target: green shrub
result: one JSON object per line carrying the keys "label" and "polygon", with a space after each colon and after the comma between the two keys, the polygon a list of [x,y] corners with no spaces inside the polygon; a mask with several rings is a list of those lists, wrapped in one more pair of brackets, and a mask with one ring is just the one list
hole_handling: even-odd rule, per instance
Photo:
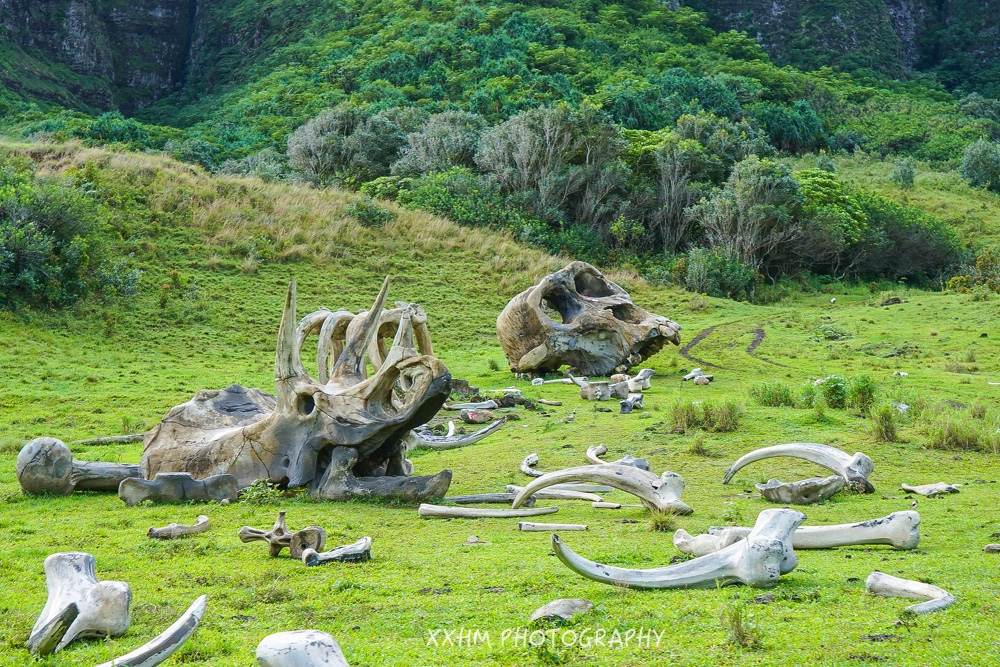
{"label": "green shrub", "polygon": [[916,173],[913,160],[909,158],[903,158],[896,161],[894,168],[890,176],[889,180],[899,186],[901,189],[906,190],[913,187]]}
{"label": "green shrub", "polygon": [[852,409],[856,410],[860,415],[868,415],[875,401],[878,390],[877,382],[870,376],[866,375],[862,375],[852,379],[848,384],[847,390],[846,405]]}
{"label": "green shrub", "polygon": [[982,187],[995,192],[1000,192],[1000,143],[980,139],[966,148],[960,168],[961,175],[974,187]]}
{"label": "green shrub", "polygon": [[831,375],[823,379],[819,386],[819,390],[827,407],[838,409],[842,409],[846,406],[847,396],[847,384],[845,378],[835,375]]}
{"label": "green shrub", "polygon": [[670,419],[673,431],[680,433],[685,433],[698,427],[701,421],[701,414],[697,406],[688,401],[678,399],[672,405],[670,409]]}
{"label": "green shrub", "polygon": [[373,200],[366,198],[360,198],[346,207],[345,212],[349,215],[357,219],[363,226],[370,227],[380,227],[394,218],[394,214],[384,207],[378,204]]}
{"label": "green shrub", "polygon": [[768,407],[793,407],[795,404],[790,388],[780,381],[774,380],[756,384],[750,387],[749,392],[750,398],[760,405]]}
{"label": "green shrub", "polygon": [[897,428],[897,420],[899,413],[898,408],[894,405],[890,403],[883,403],[874,408],[871,412],[871,424],[872,432],[876,440],[884,442],[896,442],[898,437]]}
{"label": "green shrub", "polygon": [[707,430],[715,432],[731,432],[737,430],[743,411],[742,407],[733,401],[725,401],[718,404],[706,401],[702,405],[702,426]]}
{"label": "green shrub", "polygon": [[814,382],[808,381],[800,388],[798,399],[795,402],[795,406],[801,408],[813,408],[816,404],[817,398],[821,398],[819,390]]}

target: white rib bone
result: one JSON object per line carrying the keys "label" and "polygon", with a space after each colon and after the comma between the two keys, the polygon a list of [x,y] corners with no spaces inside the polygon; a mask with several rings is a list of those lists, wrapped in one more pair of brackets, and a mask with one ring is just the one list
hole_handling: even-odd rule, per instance
{"label": "white rib bone", "polygon": [[839,449],[826,445],[815,443],[789,443],[755,450],[738,459],[729,469],[724,477],[723,484],[729,483],[734,474],[743,467],[753,462],[772,457],[787,456],[803,459],[825,467],[842,476],[850,483],[861,485],[866,493],[874,492],[874,488],[867,479],[873,469],[873,463],[870,457],[862,453],[856,453],[853,457]]}
{"label": "white rib bone", "polygon": [[932,585],[917,581],[898,578],[878,571],[873,571],[866,580],[866,589],[870,594],[887,597],[900,597],[926,601],[922,603],[906,607],[904,611],[908,613],[917,614],[929,613],[946,608],[955,602],[955,597],[943,589]]}
{"label": "white rib bone", "polygon": [[614,567],[596,563],[580,557],[563,544],[557,535],[552,535],[552,546],[558,558],[572,570],[586,577],[603,583],[637,589],[688,588],[712,587],[738,583],[760,588],[774,586],[781,574],[793,570],[798,561],[791,546],[791,536],[796,527],[805,519],[805,514],[784,508],[761,511],[753,530],[747,538],[719,551],[675,565],[645,570]]}
{"label": "white rib bone", "polygon": [[202,533],[210,529],[210,521],[208,517],[204,515],[198,515],[195,525],[184,525],[172,523],[162,528],[157,528],[151,527],[147,533],[147,537],[155,539],[170,539]]}
{"label": "white rib bone", "polygon": [[441,506],[428,504],[421,504],[418,509],[419,516],[426,518],[512,518],[536,516],[556,513],[560,509],[557,507],[546,507],[526,509],[491,509]]}
{"label": "white rib bone", "polygon": [[[117,636],[124,634],[130,625],[129,606],[131,599],[131,592],[128,584],[120,581],[97,581],[95,571],[96,561],[92,555],[80,552],[62,552],[49,555],[44,562],[44,568],[48,593],[47,601],[29,636],[28,645],[59,651],[77,638]],[[75,604],[79,615],[68,625],[50,622],[65,613],[70,604]],[[55,633],[64,631],[60,640],[55,643]]]}
{"label": "white rib bone", "polygon": [[631,466],[646,471],[650,470],[649,463],[644,459],[634,457],[629,454],[613,462],[606,462],[599,458],[607,452],[607,447],[602,444],[594,446],[588,447],[585,456],[590,463],[596,465],[603,465],[605,464]]}
{"label": "white rib bone", "polygon": [[[855,523],[820,526],[799,526],[792,537],[794,549],[824,549],[848,546],[869,545],[888,545],[898,550],[916,549],[920,541],[919,525],[921,520],[919,514],[913,510],[893,513],[885,517]],[[723,527],[710,527],[707,534],[692,536],[682,529],[676,531],[673,539],[675,547],[681,552],[699,556],[716,551],[744,538],[752,529],[744,527]]]}
{"label": "white rib bone", "polygon": [[162,633],[146,644],[123,656],[97,666],[98,667],[154,667],[162,663],[181,647],[190,637],[198,627],[206,609],[207,599],[206,595],[200,595],[191,605],[175,622]]}
{"label": "white rib bone", "polygon": [[[539,500],[581,500],[591,502],[603,502],[603,498],[597,495],[592,493],[562,489],[554,489],[548,488],[547,490],[537,491],[532,494]],[[520,494],[524,487],[513,485],[506,485],[506,493]]]}
{"label": "white rib bone", "polygon": [[561,524],[547,523],[519,522],[518,526],[520,531],[529,532],[548,532],[560,530],[563,531],[583,531],[588,530],[588,526],[583,524]]}
{"label": "white rib bone", "polygon": [[449,450],[467,446],[475,443],[483,439],[495,431],[499,430],[508,420],[504,417],[471,434],[453,435],[454,425],[450,421],[448,436],[434,436],[429,431],[415,430],[411,431],[407,444],[407,450],[419,448],[431,449],[437,451]]}
{"label": "white rib bone", "polygon": [[575,467],[549,473],[532,481],[519,493],[511,507],[517,508],[524,499],[540,490],[562,482],[588,482],[603,483],[636,496],[650,511],[683,514],[690,514],[694,511],[679,499],[684,487],[683,477],[673,472],[664,472],[661,476],[630,466],[611,464],[601,464]]}

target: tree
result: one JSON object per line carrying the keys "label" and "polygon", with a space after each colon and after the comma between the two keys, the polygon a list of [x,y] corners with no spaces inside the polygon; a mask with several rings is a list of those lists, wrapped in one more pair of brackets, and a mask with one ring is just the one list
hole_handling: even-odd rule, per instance
{"label": "tree", "polygon": [[961,175],[974,187],[982,187],[995,192],[1000,192],[1000,144],[981,139],[966,148],[960,168]]}
{"label": "tree", "polygon": [[485,126],[485,121],[476,114],[460,111],[447,111],[431,116],[419,131],[407,135],[407,146],[403,150],[402,157],[392,165],[392,174],[415,175],[447,170],[456,166],[472,167],[479,138]]}

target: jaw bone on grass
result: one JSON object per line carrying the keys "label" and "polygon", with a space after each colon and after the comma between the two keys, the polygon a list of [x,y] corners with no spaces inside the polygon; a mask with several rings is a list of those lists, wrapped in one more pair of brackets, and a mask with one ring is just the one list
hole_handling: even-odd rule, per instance
{"label": "jaw bone on grass", "polygon": [[97,666],[100,667],[154,667],[162,663],[181,647],[190,637],[198,627],[205,611],[207,600],[206,595],[200,595],[191,605],[170,627],[151,641],[126,655]]}
{"label": "jaw bone on grass", "polygon": [[471,434],[455,435],[453,423],[449,425],[449,434],[445,436],[435,436],[426,430],[416,429],[411,432],[407,441],[407,451],[418,448],[429,449],[439,451],[461,448],[478,442],[499,429],[506,423],[508,418],[504,417]]}
{"label": "jaw bone on grass", "polygon": [[[888,516],[855,523],[820,526],[800,526],[794,532],[792,540],[794,549],[825,549],[848,546],[873,545],[888,545],[898,550],[914,550],[920,543],[919,525],[921,520],[919,514],[914,511],[894,512]],[[692,536],[680,528],[675,532],[673,540],[675,546],[679,551],[696,556],[704,555],[726,547],[745,537],[752,529],[744,527],[723,527],[711,527],[706,534]]]}
{"label": "jaw bone on grass", "polygon": [[955,597],[943,589],[926,583],[894,577],[878,571],[873,571],[866,580],[866,590],[873,595],[888,597],[900,597],[926,601],[919,604],[909,606],[905,608],[905,612],[915,614],[929,613],[946,608],[955,602]]}
{"label": "jaw bone on grass", "polygon": [[519,492],[512,505],[515,509],[527,498],[542,489],[565,482],[579,482],[605,484],[636,496],[651,512],[671,513],[687,515],[693,512],[692,508],[681,501],[680,496],[684,487],[684,479],[674,472],[664,472],[661,476],[630,466],[611,464],[601,464],[574,467],[548,473],[532,481]]}
{"label": "jaw bone on grass", "polygon": [[797,565],[797,558],[791,546],[791,537],[794,530],[805,518],[804,514],[790,509],[774,509],[761,511],[753,530],[746,538],[724,549],[680,564],[645,570],[612,567],[590,561],[576,554],[563,544],[557,535],[552,535],[552,546],[558,558],[573,571],[598,582],[638,589],[701,588],[740,583],[757,588],[770,587],[776,584],[781,574],[791,571]]}
{"label": "jaw bone on grass", "polygon": [[727,484],[738,470],[751,463],[768,458],[784,456],[799,458],[818,464],[844,477],[848,483],[859,485],[865,493],[874,493],[874,488],[867,479],[873,469],[872,459],[861,452],[851,456],[839,449],[826,445],[815,443],[790,443],[754,450],[739,459],[729,468],[722,483]]}

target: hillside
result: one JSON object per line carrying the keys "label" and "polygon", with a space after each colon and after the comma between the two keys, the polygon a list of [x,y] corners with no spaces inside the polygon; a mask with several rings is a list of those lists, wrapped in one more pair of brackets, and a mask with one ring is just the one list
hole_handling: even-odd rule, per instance
{"label": "hillside", "polygon": [[[64,145],[5,144],[3,153],[29,158],[51,174],[82,175],[128,233],[124,243],[134,266],[144,271],[137,296],[87,299],[65,310],[22,309],[0,316],[0,531],[7,545],[0,555],[0,665],[28,663],[23,643],[46,595],[41,560],[55,550],[83,550],[96,555],[98,578],[129,581],[133,591],[132,628],[118,640],[79,642],[48,660],[51,665],[92,665],[129,651],[162,630],[199,594],[208,594],[208,615],[193,638],[172,660],[179,664],[233,667],[247,665],[260,638],[272,632],[312,626],[334,634],[352,665],[645,665],[661,655],[683,665],[851,664],[878,660],[913,667],[939,661],[945,652],[955,664],[990,664],[1000,658],[993,636],[997,579],[993,557],[979,550],[997,530],[1000,416],[996,412],[1000,353],[994,329],[1000,300],[980,295],[831,285],[763,307],[657,287],[625,273],[612,274],[642,305],[682,324],[686,357],[675,346],[649,359],[656,372],[643,411],[628,415],[598,412],[567,386],[537,388],[508,374],[494,332],[495,316],[511,296],[566,260],[541,253],[494,232],[462,228],[439,218],[386,205],[396,218],[369,228],[345,211],[358,195],[207,173],[165,157]],[[23,441],[44,434],[69,440],[145,429],[200,388],[219,388],[234,382],[273,390],[272,353],[286,281],[298,280],[300,308],[365,308],[386,273],[392,280],[390,299],[419,301],[427,311],[436,353],[455,375],[487,390],[515,384],[528,398],[559,399],[564,405],[535,411],[520,409],[501,433],[467,449],[413,454],[417,475],[453,469],[453,493],[489,492],[528,479],[516,468],[527,453],[538,452],[542,470],[581,464],[586,446],[604,441],[612,458],[629,453],[685,476],[684,498],[696,512],[674,523],[695,534],[712,525],[749,523],[769,503],[741,491],[766,478],[801,479],[820,469],[801,461],[775,459],[744,469],[730,487],[719,483],[728,464],[753,447],[796,440],[823,442],[873,456],[875,495],[843,494],[805,511],[816,524],[853,521],[911,508],[898,484],[943,481],[965,483],[959,495],[919,500],[922,540],[919,551],[897,552],[881,547],[802,552],[798,569],[783,577],[768,604],[749,604],[762,590],[627,591],[574,576],[551,555],[547,533],[520,533],[506,521],[432,521],[418,518],[413,507],[366,503],[319,503],[273,495],[256,504],[125,507],[115,496],[92,494],[30,499],[19,493],[13,463]],[[601,514],[584,503],[564,503],[555,521],[589,523],[590,531],[563,536],[571,547],[587,557],[623,567],[658,567],[678,555],[668,533],[650,531],[649,513],[635,506]],[[667,630],[659,649],[501,646],[501,631],[526,625],[529,612],[555,597],[587,597],[596,609],[568,627]],[[308,569],[286,557],[269,560],[261,544],[240,544],[235,531],[243,525],[267,528],[284,508],[292,526],[323,525],[333,545],[373,537],[373,562]],[[881,442],[859,410],[803,404],[802,387],[830,374],[870,378],[900,431],[894,442]],[[959,598],[949,610],[898,625],[905,601],[866,596],[862,581],[875,568],[941,585]],[[144,537],[148,526],[191,521],[198,512],[211,515],[212,531],[188,540],[157,543]],[[762,647],[747,651],[730,643],[720,611],[743,608]],[[493,646],[428,646],[431,631],[464,627],[491,632]],[[742,414],[735,432],[693,425],[705,407],[730,405]],[[138,461],[140,445],[73,447],[79,459]],[[767,407],[750,395],[785,385],[798,406]],[[679,380],[683,369],[715,364],[713,384],[699,388]],[[865,165],[843,166],[862,179]],[[628,503],[630,496],[615,492],[607,499]],[[890,401],[912,406],[904,417]],[[464,545],[471,534],[486,544]]]}

